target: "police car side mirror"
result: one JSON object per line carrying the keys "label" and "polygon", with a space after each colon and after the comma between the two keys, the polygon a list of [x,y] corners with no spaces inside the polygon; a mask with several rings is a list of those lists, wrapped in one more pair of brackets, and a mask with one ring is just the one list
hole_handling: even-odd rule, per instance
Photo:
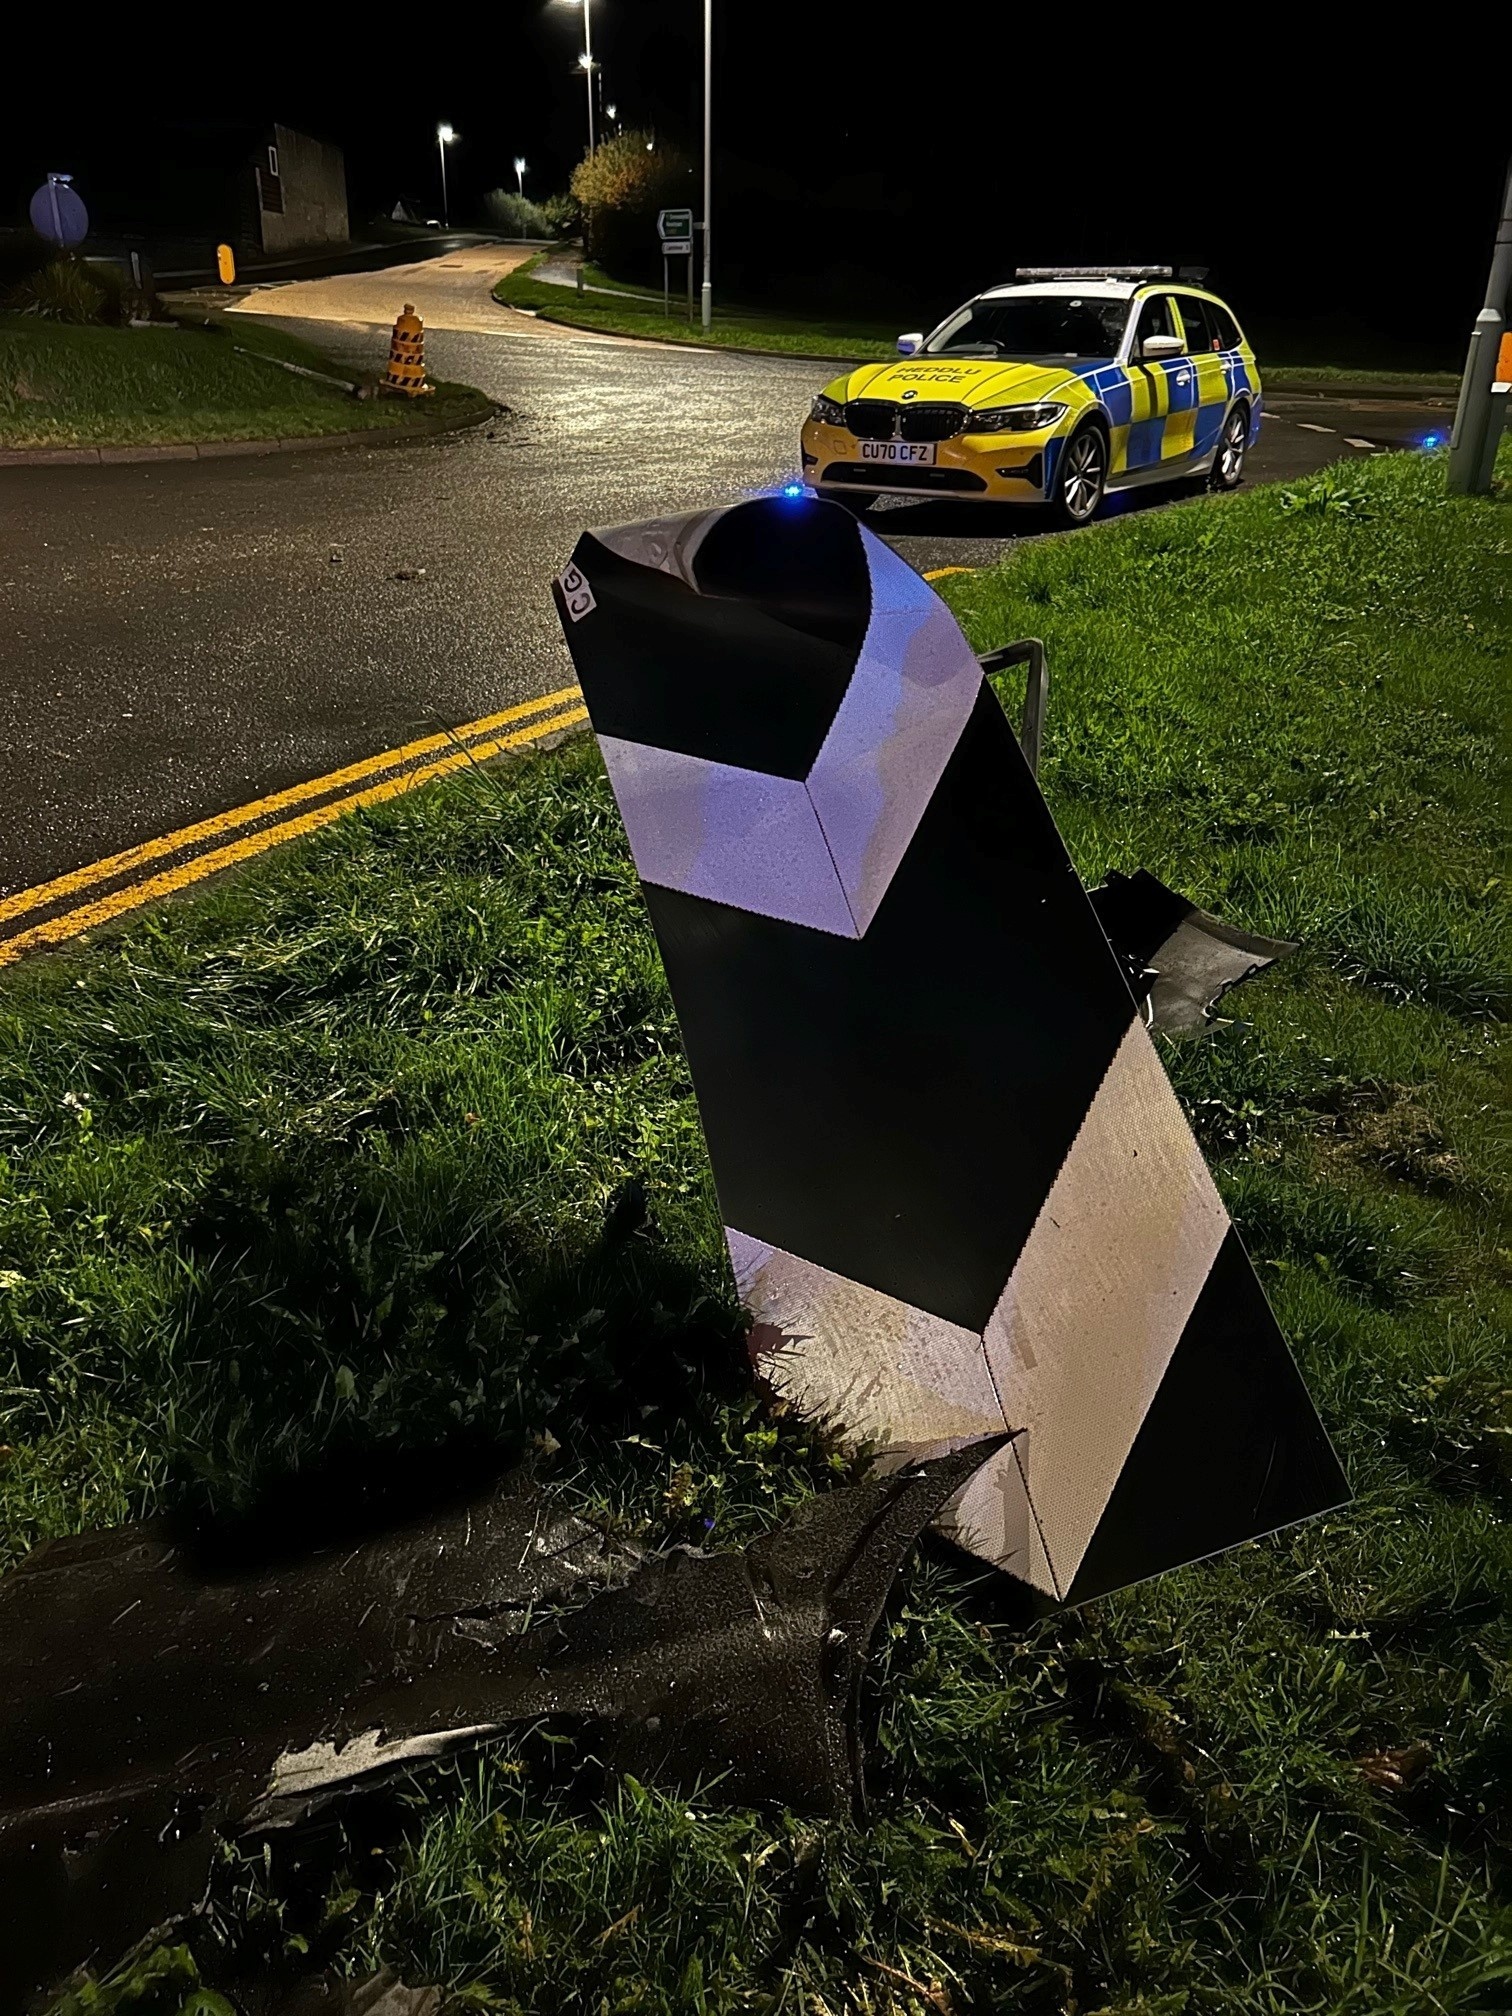
{"label": "police car side mirror", "polygon": [[1140,346],[1141,359],[1154,360],[1174,358],[1185,354],[1182,339],[1174,334],[1156,334],[1145,338]]}
{"label": "police car side mirror", "polygon": [[896,346],[899,354],[906,357],[916,354],[922,346],[924,338],[921,331],[898,335]]}

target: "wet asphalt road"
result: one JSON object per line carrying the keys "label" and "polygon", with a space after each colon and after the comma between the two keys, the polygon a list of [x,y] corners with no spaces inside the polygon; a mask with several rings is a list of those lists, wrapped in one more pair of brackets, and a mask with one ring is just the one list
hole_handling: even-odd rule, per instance
{"label": "wet asphalt road", "polygon": [[[572,680],[547,588],[582,528],[729,501],[793,474],[798,420],[832,366],[570,338],[479,305],[469,273],[469,308],[426,338],[431,372],[480,386],[512,410],[495,424],[441,441],[198,464],[0,470],[0,891],[24,887],[120,848],[444,726],[459,724]],[[1445,421],[1438,409],[1279,399],[1250,465],[1253,479],[1287,478],[1349,453],[1344,437],[1396,446]],[[917,568],[984,564],[1039,528],[1010,513],[933,503],[878,508],[871,522]],[[296,326],[345,357],[372,363],[387,355],[387,328],[302,320]],[[257,302],[282,307],[297,287]]]}

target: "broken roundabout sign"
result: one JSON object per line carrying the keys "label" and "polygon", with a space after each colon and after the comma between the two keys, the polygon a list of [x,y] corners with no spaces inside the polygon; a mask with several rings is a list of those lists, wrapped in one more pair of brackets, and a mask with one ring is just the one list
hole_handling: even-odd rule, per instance
{"label": "broken roundabout sign", "polygon": [[20,2007],[83,1963],[103,1968],[202,1901],[217,1843],[298,1827],[337,1798],[547,1716],[619,1770],[811,1813],[859,1812],[864,1791],[857,1695],[870,1639],[900,1565],[928,1525],[1048,1606],[1077,1603],[1339,1504],[1347,1486],[1165,1074],[1150,1031],[1201,1028],[1217,996],[1288,948],[1232,931],[1141,873],[1084,890],[994,694],[947,608],[917,576],[837,505],[784,498],[584,535],[558,587],[559,610],[639,872],[681,1023],[759,1373],[771,1392],[878,1458],[866,1482],[824,1494],[745,1550],[640,1558],[522,1477],[352,1546],[228,1567],[149,1526],[49,1544],[0,1584],[0,1881],[19,1927],[2,1963],[6,2007]]}

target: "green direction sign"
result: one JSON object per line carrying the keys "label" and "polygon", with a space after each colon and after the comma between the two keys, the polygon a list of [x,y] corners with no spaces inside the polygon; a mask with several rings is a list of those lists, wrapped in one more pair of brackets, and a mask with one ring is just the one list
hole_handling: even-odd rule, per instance
{"label": "green direction sign", "polygon": [[660,211],[658,217],[658,232],[665,247],[680,240],[691,246],[694,233],[692,208],[668,208]]}

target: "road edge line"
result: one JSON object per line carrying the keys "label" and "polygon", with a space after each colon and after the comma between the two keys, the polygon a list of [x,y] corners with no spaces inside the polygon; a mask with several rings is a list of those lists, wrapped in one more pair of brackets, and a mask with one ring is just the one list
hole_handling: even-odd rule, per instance
{"label": "road edge line", "polygon": [[444,729],[298,783],[152,838],[0,899],[0,924],[63,900],[79,892],[226,832],[383,772],[403,768],[449,744],[470,743],[514,721],[569,705],[580,696],[580,688],[574,684],[475,720]]}
{"label": "road edge line", "polygon": [[422,784],[434,781],[470,763],[478,763],[588,721],[588,710],[580,705],[508,736],[457,750],[448,756],[333,801],[273,827],[264,828],[222,848],[191,857],[188,861],[0,940],[0,969],[33,950],[63,943],[291,841],[307,837],[353,812],[389,801]]}

